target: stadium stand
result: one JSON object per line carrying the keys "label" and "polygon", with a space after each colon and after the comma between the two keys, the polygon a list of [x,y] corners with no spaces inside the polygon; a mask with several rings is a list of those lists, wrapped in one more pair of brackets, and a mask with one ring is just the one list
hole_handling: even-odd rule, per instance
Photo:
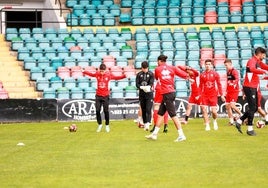
{"label": "stadium stand", "polygon": [[[43,92],[43,97],[77,98],[78,96],[86,97],[91,96],[96,86],[96,81],[84,77],[80,70],[92,67],[92,72],[102,63],[107,64],[111,71],[121,69],[130,75],[134,77],[142,61],[148,60],[151,71],[157,66],[156,57],[161,54],[167,55],[169,63],[174,65],[185,64],[202,71],[203,61],[208,58],[213,58],[217,71],[223,71],[223,62],[225,58],[231,58],[236,68],[240,70],[242,76],[244,71],[243,66],[257,46],[268,48],[268,27],[264,25],[267,21],[267,2],[263,0],[246,0],[242,1],[232,0],[200,0],[160,0],[156,1],[144,0],[123,0],[119,1],[105,0],[66,0],[66,6],[72,10],[70,13],[65,13],[67,28],[18,28],[6,28],[4,40],[10,43],[10,48],[16,55],[16,61],[21,62],[25,71],[29,71],[29,80],[34,83],[36,91]],[[133,97],[138,95],[129,87],[134,85],[132,79],[125,82],[112,82],[111,86],[116,86],[118,90],[124,93],[123,97]],[[176,79],[177,91],[177,96],[187,96],[189,91],[189,85],[187,84],[180,88],[181,84]],[[61,78],[61,87],[68,88],[68,95],[66,90],[59,92],[57,86],[51,83],[51,78],[56,76]],[[54,91],[49,90],[50,86],[54,86]],[[77,95],[72,95],[73,90]],[[112,56],[112,59],[105,59]],[[77,67],[81,68],[75,71]]]}

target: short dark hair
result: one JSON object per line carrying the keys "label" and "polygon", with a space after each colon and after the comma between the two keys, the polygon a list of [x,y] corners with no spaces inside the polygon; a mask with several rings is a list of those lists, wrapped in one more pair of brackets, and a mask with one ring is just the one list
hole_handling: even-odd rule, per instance
{"label": "short dark hair", "polygon": [[147,61],[143,61],[141,64],[141,67],[144,68],[144,69],[149,67],[149,65]]}
{"label": "short dark hair", "polygon": [[226,58],[224,62],[225,63],[232,63],[231,59]]}
{"label": "short dark hair", "polygon": [[100,63],[99,69],[102,70],[106,70],[106,65],[102,63],[101,65]]}
{"label": "short dark hair", "polygon": [[168,57],[164,55],[160,55],[158,58],[158,61],[165,62],[166,62],[166,61]]}
{"label": "short dark hair", "polygon": [[205,63],[210,62],[213,64],[213,63],[211,59],[207,59],[206,58]]}
{"label": "short dark hair", "polygon": [[257,47],[255,51],[255,55],[257,55],[261,53],[261,54],[265,54],[266,52],[266,50],[265,49],[261,47]]}

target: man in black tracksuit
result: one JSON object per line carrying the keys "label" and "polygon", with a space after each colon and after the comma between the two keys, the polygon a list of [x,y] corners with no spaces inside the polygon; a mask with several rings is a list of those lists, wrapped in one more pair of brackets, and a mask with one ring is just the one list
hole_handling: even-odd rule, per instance
{"label": "man in black tracksuit", "polygon": [[153,92],[154,76],[153,72],[149,71],[148,67],[148,63],[149,62],[145,61],[141,63],[142,69],[143,70],[139,72],[136,77],[136,86],[139,90],[139,100],[142,112],[142,116],[144,124],[144,130],[148,131],[151,123],[152,114],[153,98]]}

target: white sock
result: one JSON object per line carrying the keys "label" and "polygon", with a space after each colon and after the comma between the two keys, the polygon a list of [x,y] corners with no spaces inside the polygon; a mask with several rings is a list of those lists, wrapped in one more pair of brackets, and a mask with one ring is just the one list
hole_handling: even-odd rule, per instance
{"label": "white sock", "polygon": [[213,122],[216,123],[217,123],[217,119],[213,119]]}
{"label": "white sock", "polygon": [[233,118],[229,118],[229,121],[231,124],[234,123]]}
{"label": "white sock", "polygon": [[183,130],[184,129],[178,129],[178,134],[180,135],[184,135]]}
{"label": "white sock", "polygon": [[266,114],[265,117],[265,121],[268,121],[268,114]]}
{"label": "white sock", "polygon": [[248,131],[252,131],[253,130],[253,126],[247,126]]}
{"label": "white sock", "polygon": [[206,126],[210,126],[209,123],[205,123]]}
{"label": "white sock", "polygon": [[237,123],[242,124],[242,120],[239,118],[237,121]]}
{"label": "white sock", "polygon": [[156,126],[153,132],[153,134],[157,135],[160,129],[160,128]]}

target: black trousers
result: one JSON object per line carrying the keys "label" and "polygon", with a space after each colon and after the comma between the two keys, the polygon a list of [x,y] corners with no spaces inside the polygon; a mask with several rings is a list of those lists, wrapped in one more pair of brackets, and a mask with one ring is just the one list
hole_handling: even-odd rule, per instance
{"label": "black trousers", "polygon": [[150,123],[152,118],[152,114],[153,98],[153,92],[151,92],[144,94],[140,94],[139,97],[140,106],[142,111],[142,116],[144,124],[146,123]]}
{"label": "black trousers", "polygon": [[106,97],[96,95],[95,102],[96,112],[97,122],[99,125],[102,124],[101,111],[101,107],[103,107],[103,110],[105,118],[105,125],[109,125],[109,96],[104,96]]}
{"label": "black trousers", "polygon": [[248,125],[253,125],[253,121],[255,112],[258,110],[258,99],[257,88],[243,87],[244,94],[246,95],[246,99],[248,103],[248,110],[244,113],[240,119],[243,121],[246,119],[248,119]]}

